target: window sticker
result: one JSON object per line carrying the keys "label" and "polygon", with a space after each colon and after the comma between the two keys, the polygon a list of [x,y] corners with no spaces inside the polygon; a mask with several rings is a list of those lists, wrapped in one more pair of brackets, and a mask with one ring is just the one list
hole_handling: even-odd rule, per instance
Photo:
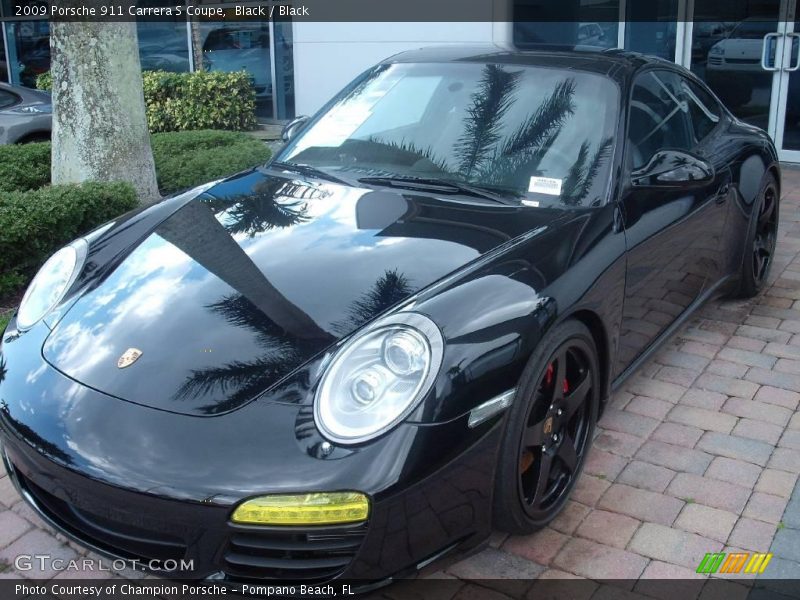
{"label": "window sticker", "polygon": [[560,196],[562,191],[562,179],[539,177],[534,176],[530,178],[529,190],[527,191],[555,196]]}

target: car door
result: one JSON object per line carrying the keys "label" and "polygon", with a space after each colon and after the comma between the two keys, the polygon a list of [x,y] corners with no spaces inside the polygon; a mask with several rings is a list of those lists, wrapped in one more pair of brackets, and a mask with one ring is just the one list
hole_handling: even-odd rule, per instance
{"label": "car door", "polygon": [[725,206],[716,202],[717,182],[682,186],[634,185],[635,175],[647,166],[657,153],[667,150],[695,153],[701,150],[694,133],[689,103],[679,74],[669,69],[648,69],[638,74],[632,87],[628,118],[625,161],[626,183],[620,198],[627,249],[626,286],[618,356],[617,373],[621,372],[639,356],[682,314],[701,296],[707,282],[720,266],[708,257],[714,241],[720,237],[724,226]]}
{"label": "car door", "polygon": [[688,107],[687,115],[690,121],[694,140],[692,153],[710,163],[714,168],[714,181],[706,191],[714,201],[713,205],[709,203],[706,209],[708,217],[703,223],[703,234],[694,240],[695,253],[706,273],[704,293],[719,283],[729,272],[728,262],[731,252],[732,237],[726,233],[728,226],[729,211],[735,194],[731,164],[733,157],[730,145],[724,134],[724,129],[721,125],[724,117],[724,113],[717,100],[703,85],[688,77],[679,76],[682,96]]}

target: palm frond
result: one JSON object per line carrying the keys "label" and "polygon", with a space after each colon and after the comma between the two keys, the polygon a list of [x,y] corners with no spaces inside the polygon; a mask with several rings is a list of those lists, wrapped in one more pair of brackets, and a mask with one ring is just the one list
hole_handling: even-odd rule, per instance
{"label": "palm frond", "polygon": [[587,169],[587,163],[589,159],[589,141],[584,141],[580,146],[577,158],[569,170],[562,186],[562,201],[568,204],[572,204],[572,199],[576,196],[578,191],[585,180]]}
{"label": "palm frond", "polygon": [[567,116],[574,114],[575,106],[572,100],[575,92],[575,79],[569,78],[559,83],[553,92],[523,124],[507,140],[504,146],[502,154],[508,156],[537,147],[555,131],[562,127],[566,120]]}
{"label": "palm frond", "polygon": [[415,156],[418,160],[425,159],[431,162],[440,171],[446,173],[450,173],[450,169],[445,159],[436,156],[431,147],[423,148],[418,147],[413,141],[407,141],[403,139],[399,142],[392,140],[383,139],[376,136],[370,136],[369,141],[373,143],[387,147],[389,149],[405,153],[411,156]]}
{"label": "palm frond", "polygon": [[490,64],[485,66],[483,76],[478,88],[471,96],[471,104],[467,110],[464,121],[464,132],[455,145],[455,155],[459,157],[459,172],[468,179],[475,169],[485,162],[489,156],[492,148],[500,140],[500,125],[511,104],[512,94],[517,84],[520,72],[512,73],[504,70],[502,66]]}
{"label": "palm frond", "polygon": [[360,327],[371,320],[376,316],[409,296],[414,290],[409,280],[396,270],[387,270],[366,292],[349,307],[347,317],[343,320],[333,325],[334,330],[342,334],[346,334]]}
{"label": "palm frond", "polygon": [[[603,162],[609,155],[613,140],[609,137],[602,141],[599,145],[590,163],[586,167],[582,167],[582,175],[580,181],[566,189],[568,184],[565,184],[565,191],[562,192],[562,200],[566,205],[576,206],[582,203],[588,194]],[[586,149],[586,157],[584,157],[584,163],[588,154],[588,141],[581,145],[581,150]]]}

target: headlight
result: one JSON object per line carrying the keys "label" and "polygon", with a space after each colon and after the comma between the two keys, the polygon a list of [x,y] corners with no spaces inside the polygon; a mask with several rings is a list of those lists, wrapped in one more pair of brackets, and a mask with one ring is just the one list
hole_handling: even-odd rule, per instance
{"label": "headlight", "polygon": [[87,253],[88,245],[85,240],[80,239],[58,251],[49,258],[36,275],[23,296],[17,315],[17,324],[19,328],[24,330],[31,327],[47,315],[63,298],[66,292],[75,280],[81,269]]}
{"label": "headlight", "polygon": [[328,439],[343,444],[361,443],[387,432],[409,415],[431,388],[442,362],[443,340],[438,327],[429,319],[417,313],[398,313],[379,321],[346,343],[335,355],[327,366],[317,390],[314,405],[316,425]]}
{"label": "headlight", "polygon": [[720,56],[724,54],[724,50],[722,46],[720,45],[714,45],[710,50],[709,54],[711,55]]}

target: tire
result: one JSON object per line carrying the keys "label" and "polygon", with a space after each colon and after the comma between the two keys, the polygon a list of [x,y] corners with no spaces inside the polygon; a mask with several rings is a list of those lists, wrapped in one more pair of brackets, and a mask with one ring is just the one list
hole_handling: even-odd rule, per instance
{"label": "tire", "polygon": [[[591,445],[598,414],[600,394],[600,374],[595,343],[587,327],[575,320],[569,320],[548,332],[530,358],[519,381],[515,400],[507,415],[496,474],[493,507],[494,527],[515,534],[527,534],[538,530],[554,519],[563,508],[578,478]],[[543,469],[547,469],[546,477],[542,477]]]}
{"label": "tire", "polygon": [[757,295],[765,285],[772,264],[776,245],[779,219],[779,194],[776,179],[772,174],[768,174],[765,178],[754,205],[748,227],[740,275],[739,289],[735,296],[742,298],[748,298]]}

